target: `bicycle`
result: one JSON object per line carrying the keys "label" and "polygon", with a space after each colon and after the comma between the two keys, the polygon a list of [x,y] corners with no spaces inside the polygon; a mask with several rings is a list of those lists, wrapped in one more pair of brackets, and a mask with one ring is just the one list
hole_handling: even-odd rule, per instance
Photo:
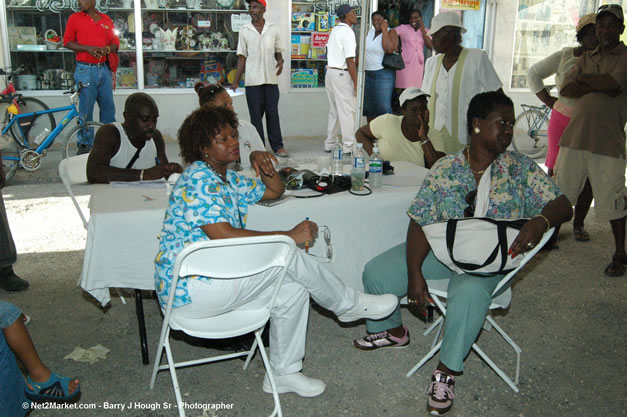
{"label": "bicycle", "polygon": [[[17,114],[24,113],[34,113],[41,110],[48,110],[49,108],[44,102],[32,97],[25,97],[17,92],[12,81],[13,76],[17,75],[23,72],[25,67],[21,66],[11,72],[0,68],[0,75],[5,79],[6,88],[0,92],[0,97],[8,96],[12,96],[11,104],[7,110],[4,123],[8,123],[10,118]],[[49,113],[48,117],[41,117],[35,122],[34,117],[28,118],[23,118],[20,122],[22,129],[26,130],[25,134],[27,138],[32,133],[34,137],[47,128],[50,132],[57,126],[53,115]],[[16,136],[19,136],[17,123],[12,128]]]}
{"label": "bicycle", "polygon": [[[60,107],[29,113],[14,114],[2,130],[0,142],[0,151],[7,182],[12,178],[19,166],[29,171],[37,170],[41,164],[41,158],[45,157],[48,150],[62,131],[68,126],[70,121],[76,119],[77,125],[67,135],[62,146],[62,155],[64,159],[70,156],[77,148],[77,142],[79,135],[95,135],[98,128],[104,124],[92,121],[86,121],[80,116],[77,105],[81,89],[85,87],[81,82],[77,89],[72,88],[63,94],[71,94],[69,106]],[[20,120],[31,118],[35,123],[39,117],[45,117],[63,111],[69,111],[61,121],[40,143],[36,143],[38,138],[29,141],[22,128]],[[3,97],[5,101],[13,99],[13,95]],[[32,148],[29,142],[33,144],[37,148]],[[7,132],[11,132],[11,137],[8,137]],[[17,129],[12,128],[17,125]]]}
{"label": "bicycle", "polygon": [[[539,158],[545,156],[548,148],[548,124],[551,108],[544,104],[539,106],[533,105],[521,104],[523,111],[515,120],[512,144],[515,150],[532,158]],[[550,92],[556,85],[548,85],[544,87],[550,95]]]}

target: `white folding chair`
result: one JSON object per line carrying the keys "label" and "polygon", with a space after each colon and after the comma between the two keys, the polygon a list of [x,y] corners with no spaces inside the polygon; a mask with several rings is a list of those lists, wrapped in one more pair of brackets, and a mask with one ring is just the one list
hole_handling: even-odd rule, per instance
{"label": "white folding chair", "polygon": [[[428,280],[429,293],[442,315],[422,334],[427,335],[437,328],[435,337],[431,346],[431,350],[405,375],[409,378],[439,351],[442,343],[440,337],[446,313],[445,305],[449,280]],[[489,312],[485,319],[484,328],[489,330],[492,326],[514,350],[516,354],[516,367],[514,381],[500,368],[487,355],[477,344],[473,343],[472,348],[515,392],[519,392],[518,384],[519,378],[521,349],[503,329],[494,321]],[[511,286],[499,294],[502,288],[509,283],[522,267],[543,247],[553,234],[555,228],[551,228],[543,236],[540,242],[531,250],[525,253],[520,265],[514,270],[507,274],[498,284],[492,294],[492,302],[488,310],[503,309],[509,307],[512,297]]]}
{"label": "white folding chair", "polygon": [[59,162],[58,171],[59,175],[83,223],[84,228],[87,229],[88,224],[80,206],[77,201],[71,187],[74,184],[86,184],[87,182],[86,167],[89,154],[84,154],[62,159],[60,163]]}
{"label": "white folding chair", "polygon": [[[82,154],[66,158],[61,160],[58,167],[58,173],[82,221],[84,228],[87,229],[88,225],[86,218],[72,190],[71,186],[75,184],[87,184],[88,182],[86,172],[87,161],[89,154]],[[122,303],[126,304],[125,300],[118,289],[115,289]]]}
{"label": "white folding chair", "polygon": [[[181,403],[182,399],[176,374],[176,368],[247,356],[243,367],[245,370],[258,346],[272,389],[275,406],[272,416],[283,416],[278,394],[269,362],[262,340],[261,335],[265,325],[268,321],[279,289],[296,250],[295,242],[290,237],[279,235],[213,240],[193,243],[183,249],[176,259],[167,305],[165,309],[163,324],[149,389],[153,388],[159,370],[169,370],[175,393],[177,403]],[[210,318],[192,319],[182,317],[172,308],[177,281],[194,275],[207,276],[213,279],[233,279],[251,276],[276,267],[280,268],[280,274],[275,286],[271,299],[265,304],[248,305]],[[250,351],[226,354],[181,362],[174,362],[169,340],[170,329],[180,330],[194,337],[213,339],[224,339],[254,332],[255,340]],[[165,347],[167,365],[160,365],[162,353]],[[183,408],[179,406],[179,416],[183,417],[185,413]]]}

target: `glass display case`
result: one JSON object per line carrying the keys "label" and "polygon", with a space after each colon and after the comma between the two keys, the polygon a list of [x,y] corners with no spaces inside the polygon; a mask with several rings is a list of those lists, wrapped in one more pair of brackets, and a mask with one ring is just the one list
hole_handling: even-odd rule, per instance
{"label": "glass display case", "polygon": [[[222,82],[233,79],[237,63],[236,52],[239,27],[250,21],[244,0],[142,0],[140,10],[135,10],[133,0],[98,0],[97,8],[113,20],[120,42],[120,62],[116,77],[116,88],[137,88],[140,80],[146,88],[191,88],[197,81]],[[6,12],[9,35],[10,66],[15,68],[23,64],[28,71],[16,79],[17,87],[22,90],[60,90],[72,87],[75,62],[74,52],[62,47],[62,39],[68,17],[79,7],[76,0],[53,1],[49,0],[7,0]],[[141,19],[140,37],[136,36],[135,13],[140,13]],[[137,38],[141,39],[142,45],[136,45]],[[137,68],[144,68],[140,75]]]}
{"label": "glass display case", "polygon": [[[340,4],[348,2],[344,0],[333,0],[319,1],[313,0],[311,1],[293,1],[292,5],[290,46],[291,50],[291,63],[290,86],[295,89],[314,88],[324,87],[325,67],[327,63],[326,54],[326,44],[336,21],[335,10]],[[353,27],[357,38],[359,37],[359,23]],[[361,10],[357,10],[358,17]]]}

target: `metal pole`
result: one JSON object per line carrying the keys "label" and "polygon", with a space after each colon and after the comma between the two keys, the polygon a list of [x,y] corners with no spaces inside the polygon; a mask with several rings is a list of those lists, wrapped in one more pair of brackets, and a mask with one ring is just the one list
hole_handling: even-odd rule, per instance
{"label": "metal pole", "polygon": [[369,25],[370,10],[371,0],[362,0],[361,12],[360,35],[360,39],[358,56],[359,62],[357,70],[357,99],[354,123],[354,131],[357,131],[361,127],[361,123],[363,104],[364,80],[365,72],[364,74],[365,58],[365,47],[367,32]]}

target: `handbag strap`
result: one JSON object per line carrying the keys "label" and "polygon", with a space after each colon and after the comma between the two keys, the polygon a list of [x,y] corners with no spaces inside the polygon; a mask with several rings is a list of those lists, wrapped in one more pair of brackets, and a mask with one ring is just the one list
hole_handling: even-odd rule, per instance
{"label": "handbag strap", "polygon": [[133,156],[126,166],[125,170],[126,169],[130,169],[138,158],[139,158],[141,152],[143,148],[142,146],[142,148],[138,148]]}
{"label": "handbag strap", "polygon": [[[508,251],[507,232],[506,234],[507,227],[511,227],[520,230],[527,221],[527,219],[521,219],[513,221],[506,221],[483,217],[484,218],[472,218],[472,220],[479,220],[495,224],[497,228],[498,243],[483,264],[464,263],[456,260],[453,253],[454,244],[457,227],[459,221],[464,221],[464,219],[451,219],[447,221],[446,238],[447,251],[452,262],[461,269],[474,276],[487,277],[502,274],[512,271],[504,268],[507,262]],[[475,273],[471,272],[492,264],[497,257],[500,250],[500,266],[498,271],[491,273]]]}

